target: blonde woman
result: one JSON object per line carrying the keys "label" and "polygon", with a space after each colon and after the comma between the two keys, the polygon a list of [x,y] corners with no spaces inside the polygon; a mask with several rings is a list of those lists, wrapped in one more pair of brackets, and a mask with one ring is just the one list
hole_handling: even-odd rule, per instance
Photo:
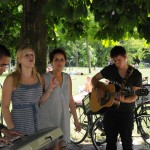
{"label": "blonde woman", "polygon": [[[39,100],[42,94],[43,89],[41,84],[40,81],[40,75],[36,72],[35,65],[35,54],[31,46],[27,45],[26,45],[22,47],[17,51],[17,63],[16,70],[11,74],[7,76],[4,82],[2,94],[2,110],[5,121],[7,125],[8,129],[15,130],[16,130],[24,134],[28,135],[36,131],[40,128],[39,123]],[[12,111],[9,110],[10,104],[11,100],[12,102]]]}

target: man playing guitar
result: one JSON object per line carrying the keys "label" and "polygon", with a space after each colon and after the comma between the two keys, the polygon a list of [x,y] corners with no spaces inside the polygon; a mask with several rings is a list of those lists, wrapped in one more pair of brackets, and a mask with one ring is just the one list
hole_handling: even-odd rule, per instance
{"label": "man playing guitar", "polygon": [[[133,110],[134,108],[134,103],[137,98],[137,95],[135,95],[125,96],[121,94],[117,94],[114,98],[120,102],[120,104],[117,109],[108,109],[104,114],[104,126],[106,137],[107,146],[106,144],[106,150],[117,150],[117,145],[116,147],[118,133],[119,134],[120,134],[121,139],[123,148],[123,150],[132,150],[132,134],[134,118]],[[130,75],[129,75],[125,84],[122,89],[122,83],[123,83],[129,68],[128,59],[126,52],[126,50],[121,46],[116,46],[111,49],[110,56],[114,63],[110,65],[105,67],[98,73],[92,78],[92,82],[94,89],[98,88],[99,84],[99,80],[103,78],[108,79],[115,87],[116,92],[123,91],[121,90],[132,91],[130,90],[134,91],[139,90],[142,84],[142,76],[140,72],[136,69],[133,69]]]}

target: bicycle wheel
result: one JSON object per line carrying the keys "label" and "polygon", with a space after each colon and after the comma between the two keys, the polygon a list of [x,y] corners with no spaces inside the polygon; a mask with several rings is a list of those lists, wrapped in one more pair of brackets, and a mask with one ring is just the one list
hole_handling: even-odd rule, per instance
{"label": "bicycle wheel", "polygon": [[106,138],[104,130],[103,121],[103,116],[100,116],[93,124],[91,130],[91,136],[92,142],[94,146],[97,150],[99,150],[102,148],[100,146],[106,142]]}
{"label": "bicycle wheel", "polygon": [[79,123],[80,121],[81,126],[81,130],[80,132],[76,131],[75,130],[74,122],[73,117],[73,116],[71,113],[70,120],[70,138],[71,142],[76,143],[74,144],[78,144],[82,142],[83,142],[86,137],[88,133],[88,122],[87,115],[84,114],[83,106],[81,105],[76,105],[76,110]]}
{"label": "bicycle wheel", "polygon": [[137,121],[138,125],[138,128],[143,139],[149,146],[150,144],[150,102],[146,102],[148,103],[144,103],[140,106],[139,106],[137,111],[138,113]]}

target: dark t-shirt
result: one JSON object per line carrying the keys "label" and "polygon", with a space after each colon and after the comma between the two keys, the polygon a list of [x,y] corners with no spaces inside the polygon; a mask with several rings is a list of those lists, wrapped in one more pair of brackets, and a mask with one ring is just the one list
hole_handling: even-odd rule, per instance
{"label": "dark t-shirt", "polygon": [[[115,85],[116,91],[117,93],[120,90],[123,79],[119,74],[118,69],[115,65],[114,63],[113,65],[111,65],[107,66],[100,71],[100,72],[104,78],[108,79],[110,82],[110,83]],[[136,69],[135,68],[130,76],[129,76],[124,89],[129,91],[133,89],[132,88],[133,86],[140,87],[141,87],[142,83],[142,76],[140,72]],[[130,103],[125,103],[121,102],[119,107],[115,110],[118,111],[133,111],[134,107],[134,102]]]}

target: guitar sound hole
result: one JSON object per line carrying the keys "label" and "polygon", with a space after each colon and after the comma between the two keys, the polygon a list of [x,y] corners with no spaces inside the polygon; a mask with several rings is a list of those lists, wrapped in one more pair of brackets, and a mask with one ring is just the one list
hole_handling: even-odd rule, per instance
{"label": "guitar sound hole", "polygon": [[101,106],[107,104],[108,100],[109,102],[110,96],[110,95],[108,91],[107,91],[104,97],[101,98],[100,104]]}
{"label": "guitar sound hole", "polygon": [[100,104],[101,106],[106,104],[107,102],[108,101],[104,98],[102,98]]}

